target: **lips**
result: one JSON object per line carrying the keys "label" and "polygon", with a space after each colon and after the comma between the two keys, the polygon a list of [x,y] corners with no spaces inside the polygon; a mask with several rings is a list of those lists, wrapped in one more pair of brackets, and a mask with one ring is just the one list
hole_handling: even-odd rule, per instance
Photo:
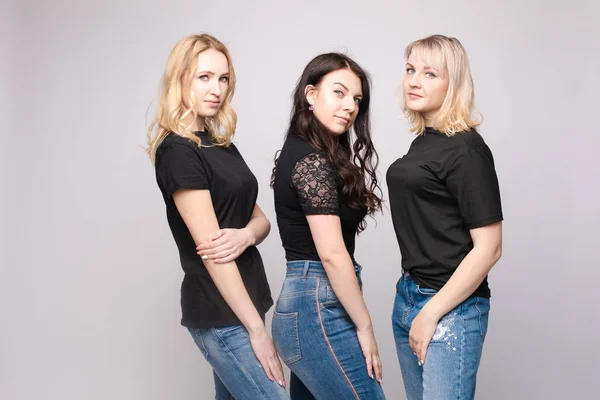
{"label": "lips", "polygon": [[415,99],[424,97],[417,94],[411,92],[411,93],[408,94],[409,97]]}
{"label": "lips", "polygon": [[338,120],[342,121],[346,124],[348,124],[350,121],[350,119],[345,117],[335,116]]}
{"label": "lips", "polygon": [[205,100],[205,104],[206,102],[209,106],[213,107],[217,107],[221,104],[220,103],[219,101],[208,100]]}

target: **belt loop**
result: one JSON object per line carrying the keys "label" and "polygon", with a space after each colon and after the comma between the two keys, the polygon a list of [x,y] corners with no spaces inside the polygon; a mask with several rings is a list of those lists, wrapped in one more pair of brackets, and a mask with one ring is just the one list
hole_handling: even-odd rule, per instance
{"label": "belt loop", "polygon": [[305,261],[304,267],[303,270],[303,274],[302,279],[305,280],[306,280],[308,273],[310,262],[311,261]]}

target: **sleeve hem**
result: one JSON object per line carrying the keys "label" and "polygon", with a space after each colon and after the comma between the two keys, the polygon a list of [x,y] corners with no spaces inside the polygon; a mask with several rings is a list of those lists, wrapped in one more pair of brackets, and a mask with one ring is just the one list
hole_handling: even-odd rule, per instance
{"label": "sleeve hem", "polygon": [[183,189],[196,190],[210,190],[209,186],[205,184],[188,184],[182,185],[176,184],[178,185],[174,185],[170,188],[169,189],[167,193],[168,198],[172,199],[173,194],[179,190]]}
{"label": "sleeve hem", "polygon": [[502,213],[486,218],[475,221],[465,225],[469,229],[473,229],[478,228],[492,224],[503,220],[503,216]]}
{"label": "sleeve hem", "polygon": [[305,216],[318,215],[334,215],[339,217],[339,213],[335,210],[331,209],[320,209],[312,208],[308,209],[303,209]]}

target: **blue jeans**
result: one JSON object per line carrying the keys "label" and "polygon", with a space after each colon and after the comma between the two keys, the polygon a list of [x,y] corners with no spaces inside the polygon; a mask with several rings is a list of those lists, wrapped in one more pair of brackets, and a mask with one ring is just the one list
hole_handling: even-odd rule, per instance
{"label": "blue jeans", "polygon": [[421,287],[405,272],[397,284],[397,291],[392,318],[395,341],[406,393],[408,400],[432,400],[459,399],[463,400],[474,399],[476,383],[476,377],[488,324],[490,305],[489,299],[480,297],[469,298],[441,318],[427,350],[424,366],[419,366],[417,359],[409,345],[409,333],[412,322],[423,307],[438,291],[432,289]]}
{"label": "blue jeans", "polygon": [[188,328],[195,342],[213,369],[216,395],[216,400],[254,400],[289,399],[287,392],[275,382],[270,381],[266,375],[251,346],[247,330],[241,325],[235,325],[226,327],[212,328]]}
{"label": "blue jeans", "polygon": [[[290,391],[294,400],[305,399],[385,399],[381,384],[368,376],[365,359],[357,338],[356,327],[337,298],[330,284],[322,264],[315,261],[293,261],[287,263],[287,273],[280,296],[277,302],[272,324],[273,339],[278,352],[293,374],[290,384]],[[360,285],[360,266],[356,265],[355,270]]]}

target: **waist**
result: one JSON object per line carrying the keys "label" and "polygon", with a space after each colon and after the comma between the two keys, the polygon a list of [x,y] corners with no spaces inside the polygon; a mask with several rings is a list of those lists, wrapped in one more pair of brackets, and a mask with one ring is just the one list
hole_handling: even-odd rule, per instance
{"label": "waist", "polygon": [[[288,261],[286,264],[287,268],[286,276],[311,276],[322,277],[327,278],[327,274],[322,262],[321,261],[301,260],[296,260],[292,261]],[[363,267],[354,261],[354,270],[357,276],[359,276]]]}

